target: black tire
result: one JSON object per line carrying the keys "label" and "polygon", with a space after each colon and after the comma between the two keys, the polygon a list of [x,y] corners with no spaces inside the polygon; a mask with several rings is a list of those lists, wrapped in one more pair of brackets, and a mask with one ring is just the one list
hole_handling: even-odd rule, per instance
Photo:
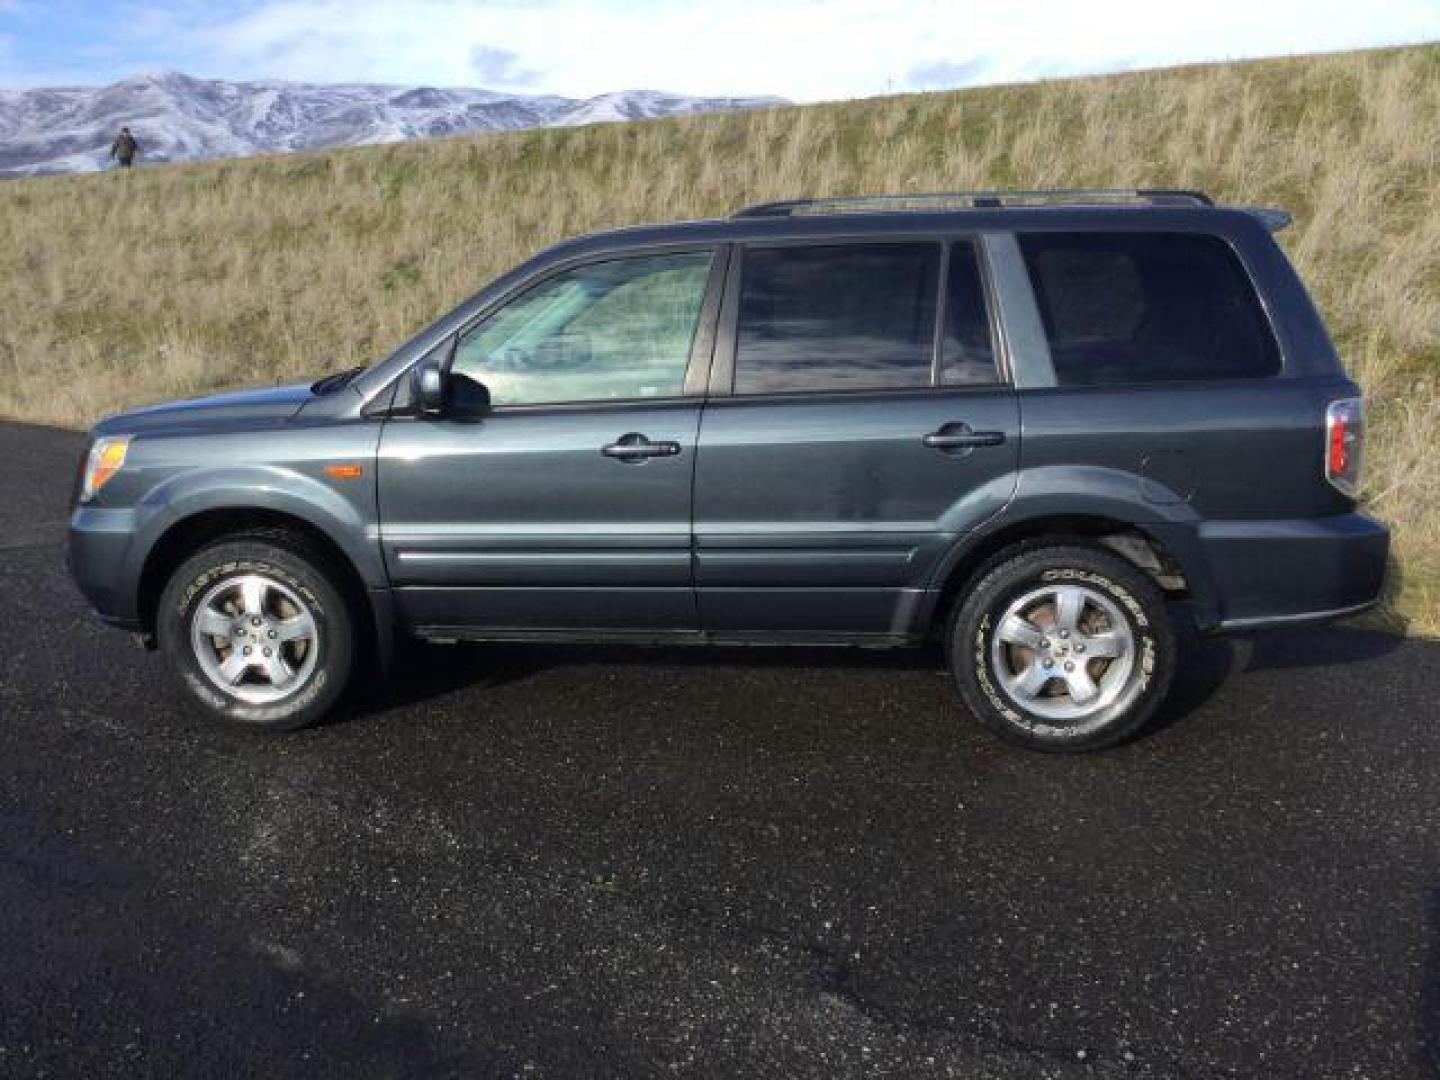
{"label": "black tire", "polygon": [[[951,668],[967,707],[1010,743],[1041,751],[1077,753],[1111,746],[1137,733],[1151,718],[1170,688],[1176,662],[1173,630],[1163,593],[1143,571],[1113,552],[1077,540],[1028,542],[1003,551],[982,567],[952,615],[947,644]],[[1060,634],[1061,589],[1071,603],[1082,597],[1081,618],[1099,636],[1091,637],[1085,629]],[[1012,644],[1013,633],[1000,634],[1000,622],[1019,604],[1019,627],[1027,638],[1037,626],[1043,630],[1042,640],[1032,646]],[[1131,635],[1120,660],[1093,655],[1124,641],[1125,631]],[[1045,681],[1027,697],[1021,689],[1032,675]],[[1067,709],[1092,711],[1073,718],[1059,715]],[[1088,703],[1082,698],[1094,687],[1096,696]],[[1117,613],[1125,626],[1112,628]],[[1071,690],[1071,676],[1082,683]],[[1023,606],[1034,597],[1035,608]]]}
{"label": "black tire", "polygon": [[[324,555],[298,535],[282,531],[265,531],[228,538],[199,550],[175,570],[162,593],[156,615],[156,630],[160,648],[192,697],[213,717],[239,728],[273,731],[293,730],[317,722],[337,703],[350,681],[355,653],[354,619],[336,582],[337,576]],[[238,689],[226,690],[206,671],[192,634],[200,605],[211,591],[251,576],[269,582],[263,603],[273,606],[277,621],[286,611],[307,613],[313,618],[314,635],[283,649],[305,649],[299,661],[291,650],[294,689],[270,686],[268,672],[257,668],[245,671]],[[252,701],[243,699],[242,694],[274,693],[276,700]],[[283,648],[273,642],[256,640],[256,657],[265,648]],[[304,602],[303,610],[292,605],[291,597]],[[314,662],[304,662],[313,646]],[[278,621],[258,631],[265,635]],[[226,637],[206,638],[226,644]]]}

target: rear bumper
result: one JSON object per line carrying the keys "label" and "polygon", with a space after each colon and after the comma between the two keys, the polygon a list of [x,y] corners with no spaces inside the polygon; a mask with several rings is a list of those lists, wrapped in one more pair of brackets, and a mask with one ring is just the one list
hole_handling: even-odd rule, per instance
{"label": "rear bumper", "polygon": [[1283,615],[1256,616],[1226,619],[1217,626],[1219,632],[1240,632],[1251,630],[1271,629],[1327,623],[1360,614],[1374,607],[1379,602],[1378,597],[1345,608],[1301,612]]}
{"label": "rear bumper", "polygon": [[141,626],[137,608],[138,584],[130,568],[130,554],[134,531],[134,511],[78,507],[72,516],[67,554],[69,569],[81,592],[103,620],[133,631]]}
{"label": "rear bumper", "polygon": [[1258,521],[1212,521],[1185,530],[1188,536],[1178,537],[1177,549],[1190,548],[1187,571],[1196,600],[1202,628],[1223,631],[1260,629],[1329,621],[1358,613],[1378,603],[1384,584],[1390,537],[1386,527],[1362,514],[1352,513],[1313,519]]}

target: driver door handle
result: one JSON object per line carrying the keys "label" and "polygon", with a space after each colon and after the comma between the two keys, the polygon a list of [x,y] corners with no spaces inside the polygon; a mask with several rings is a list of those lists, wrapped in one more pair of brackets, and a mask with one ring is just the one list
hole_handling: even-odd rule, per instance
{"label": "driver door handle", "polygon": [[621,436],[618,440],[602,447],[600,452],[606,457],[629,463],[640,463],[650,458],[678,456],[681,451],[680,443],[673,441],[651,441],[642,433],[631,432]]}

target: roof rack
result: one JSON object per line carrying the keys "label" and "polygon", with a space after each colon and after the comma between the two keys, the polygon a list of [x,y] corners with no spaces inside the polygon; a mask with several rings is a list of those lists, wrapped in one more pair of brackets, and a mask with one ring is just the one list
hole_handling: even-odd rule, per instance
{"label": "roof rack", "polygon": [[1177,189],[1052,189],[1048,190],[975,191],[893,194],[785,200],[746,207],[732,214],[732,219],[784,217],[816,212],[875,209],[882,211],[931,208],[930,204],[954,203],[966,208],[990,208],[1036,206],[1082,206],[1139,205],[1159,207],[1211,207],[1216,204],[1208,194],[1197,190]]}

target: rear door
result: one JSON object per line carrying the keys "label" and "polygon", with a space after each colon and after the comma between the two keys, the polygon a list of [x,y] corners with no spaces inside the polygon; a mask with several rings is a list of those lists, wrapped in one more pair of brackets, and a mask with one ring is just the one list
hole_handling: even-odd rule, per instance
{"label": "rear door", "polygon": [[696,584],[702,627],[717,634],[890,635],[911,632],[921,598],[939,559],[961,534],[998,513],[1014,490],[1020,431],[1015,393],[1006,382],[987,297],[988,285],[978,242],[964,237],[944,244],[932,241],[747,244],[732,259],[709,399],[702,418],[695,495]]}
{"label": "rear door", "polygon": [[459,336],[452,374],[485,385],[493,407],[478,417],[402,418],[386,422],[378,457],[382,544],[401,616],[411,626],[523,633],[586,630],[697,631],[691,567],[692,484],[699,415],[723,273],[716,250],[707,249],[606,257],[559,271],[522,292]]}

